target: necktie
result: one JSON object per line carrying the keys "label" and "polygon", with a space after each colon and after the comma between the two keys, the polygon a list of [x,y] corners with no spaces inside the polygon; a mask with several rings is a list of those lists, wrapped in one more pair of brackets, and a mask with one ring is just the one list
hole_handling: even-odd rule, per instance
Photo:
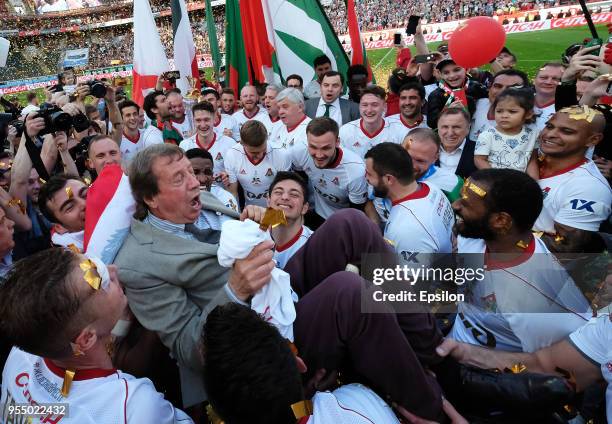
{"label": "necktie", "polygon": [[209,229],[200,229],[193,224],[185,224],[185,232],[192,234],[199,241],[204,243],[215,244],[219,243],[220,235],[220,231]]}
{"label": "necktie", "polygon": [[330,104],[325,103],[324,105],[325,109],[324,115],[322,116],[326,117],[330,117],[330,109],[332,105]]}

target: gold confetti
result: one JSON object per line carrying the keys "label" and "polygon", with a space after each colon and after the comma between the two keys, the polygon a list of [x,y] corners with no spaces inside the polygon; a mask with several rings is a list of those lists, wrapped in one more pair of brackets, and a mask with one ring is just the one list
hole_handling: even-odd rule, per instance
{"label": "gold confetti", "polygon": [[558,113],[564,113],[568,114],[570,119],[577,120],[585,120],[590,123],[592,122],[595,117],[599,115],[604,116],[601,112],[590,107],[586,105],[580,106],[573,106],[561,109]]}
{"label": "gold confetti", "polygon": [[523,241],[524,240],[519,240],[516,244],[516,246],[522,249],[526,249],[528,248],[528,244]]}
{"label": "gold confetti", "polygon": [[74,196],[72,189],[70,186],[66,186],[68,187],[65,187],[65,191],[68,198],[68,199],[72,199]]}
{"label": "gold confetti", "polygon": [[304,417],[309,416],[313,414],[313,406],[312,401],[308,400],[303,400],[290,405],[296,419],[298,420]]}
{"label": "gold confetti", "polygon": [[280,225],[286,225],[287,221],[283,210],[271,208],[267,208],[262,219],[260,223],[260,228],[262,231],[266,231],[270,228],[274,228]]}
{"label": "gold confetti", "polygon": [[101,283],[101,278],[98,273],[95,263],[89,259],[85,259],[80,263],[80,267],[84,273],[84,280],[95,290],[99,290]]}
{"label": "gold confetti", "polygon": [[72,382],[75,375],[75,370],[67,369],[66,368],[62,386],[61,393],[63,397],[67,397],[69,393]]}

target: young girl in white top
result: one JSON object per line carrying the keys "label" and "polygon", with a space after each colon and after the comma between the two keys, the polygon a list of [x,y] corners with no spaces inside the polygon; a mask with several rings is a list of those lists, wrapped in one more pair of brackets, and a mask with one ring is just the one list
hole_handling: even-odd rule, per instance
{"label": "young girl in white top", "polygon": [[495,168],[509,168],[526,172],[535,179],[538,179],[537,155],[535,151],[538,134],[536,127],[532,125],[535,121],[533,109],[534,105],[534,95],[530,89],[510,87],[498,95],[492,106],[496,124],[495,128],[490,127],[479,135],[475,149],[475,164],[478,169]]}

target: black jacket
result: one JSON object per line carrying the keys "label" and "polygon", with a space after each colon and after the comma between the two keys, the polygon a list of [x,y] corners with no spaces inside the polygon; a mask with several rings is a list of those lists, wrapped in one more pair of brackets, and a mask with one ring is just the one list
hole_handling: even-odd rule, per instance
{"label": "black jacket", "polygon": [[[438,118],[447,101],[447,95],[442,89],[438,87],[428,96],[427,121],[428,125],[433,129],[437,129]],[[466,95],[468,102],[468,108],[470,115],[473,115],[476,109],[476,101],[479,99],[488,97],[488,91],[483,85],[473,80],[470,80]]]}

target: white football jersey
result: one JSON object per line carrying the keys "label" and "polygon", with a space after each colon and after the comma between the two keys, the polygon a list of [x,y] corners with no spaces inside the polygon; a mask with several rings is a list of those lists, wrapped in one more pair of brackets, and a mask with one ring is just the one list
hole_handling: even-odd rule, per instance
{"label": "white football jersey", "polygon": [[234,143],[235,145],[226,152],[225,161],[225,169],[228,175],[230,183],[239,182],[244,192],[246,205],[255,205],[263,207],[267,207],[268,189],[278,171],[286,171],[290,169],[291,165],[291,157],[285,149],[273,148],[268,144],[264,157],[259,162],[253,162],[246,154],[242,145]]}
{"label": "white football jersey", "polygon": [[396,133],[398,138],[400,139],[400,144],[403,140],[410,131],[416,128],[429,128],[427,124],[427,117],[423,114],[423,119],[419,121],[412,125],[409,125],[403,118],[401,114],[397,114],[384,118],[390,125],[393,133]]}
{"label": "white football jersey", "polygon": [[468,266],[463,267],[482,270],[483,278],[465,283],[465,301],[458,304],[458,314],[449,337],[463,342],[507,351],[532,352],[550,345],[566,337],[586,322],[592,313],[586,299],[562,266],[548,250],[542,240],[532,237],[522,256],[501,261],[488,259],[485,240],[458,237],[458,251],[462,256]]}
{"label": "white football jersey", "polygon": [[164,143],[163,132],[153,125],[149,125],[141,134],[141,138],[143,149],[156,144],[160,144]]}
{"label": "white football jersey", "polygon": [[304,225],[303,225],[293,238],[283,245],[276,245],[274,251],[274,259],[276,262],[278,268],[283,269],[291,258],[307,241],[313,233],[311,229]]}
{"label": "white football jersey", "polygon": [[194,148],[198,148],[206,150],[210,153],[213,158],[213,173],[216,175],[225,170],[224,161],[225,156],[228,150],[237,144],[234,139],[223,135],[218,135],[215,131],[213,138],[213,140],[208,149],[204,148],[204,143],[200,141],[197,132],[194,136],[182,141],[179,146],[182,150],[187,151]]}
{"label": "white football jersey", "polygon": [[299,144],[307,145],[306,127],[312,119],[304,115],[303,119],[298,124],[292,128],[289,128],[280,121],[282,125],[277,126],[275,125],[272,135],[270,137],[269,141],[273,147],[283,148],[285,149],[292,148],[294,145]]}
{"label": "white football jersey", "polygon": [[[30,354],[13,347],[5,364],[2,377],[0,423],[25,422],[90,424],[145,423],[192,423],[193,421],[182,411],[173,407],[155,388],[152,382],[146,378],[137,378],[115,369],[95,369],[77,370],[66,398],[61,393],[65,370],[45,359]],[[63,417],[53,414],[27,421],[23,415],[9,414],[8,405],[33,405],[50,403],[68,406],[68,415]]]}
{"label": "white football jersey", "polygon": [[601,372],[608,385],[606,392],[606,410],[608,423],[612,422],[612,322],[609,318],[609,314],[604,314],[592,319],[586,324],[575,331],[569,337],[573,345],[586,357],[592,361],[600,365]]}
{"label": "white football jersey", "polygon": [[542,178],[538,181],[544,197],[543,208],[534,226],[534,230],[550,233],[555,233],[554,222],[578,229],[589,231],[598,231],[600,224],[609,217],[611,210],[612,194],[610,186],[597,167],[592,161],[585,159],[579,163],[554,175]]}
{"label": "white football jersey", "polygon": [[232,133],[231,137],[236,141],[240,141],[240,127],[237,122],[232,115],[222,114],[217,114],[217,117],[214,119],[219,119],[219,121],[214,127],[214,131],[219,136],[224,135],[224,130],[229,129]]}
{"label": "white football jersey", "polygon": [[314,193],[315,210],[318,215],[326,219],[338,210],[350,207],[350,203],[357,204],[364,204],[367,199],[367,185],[365,177],[365,165],[362,159],[355,153],[349,150],[338,149],[336,160],[326,168],[321,169],[316,167],[313,160],[308,151],[307,146],[296,146],[291,150],[295,169],[304,171],[309,179],[309,184]]}
{"label": "white football jersey", "polygon": [[377,132],[373,134],[367,133],[364,128],[362,119],[349,122],[340,128],[339,136],[341,145],[344,149],[352,151],[363,159],[366,153],[374,146],[383,142],[391,142],[399,144],[403,141],[403,136],[404,130],[396,125],[392,125],[388,122],[383,120],[383,124]]}
{"label": "white football jersey", "polygon": [[481,133],[489,127],[494,128],[496,127],[496,123],[493,114],[489,115],[489,111],[491,104],[488,98],[483,98],[476,101],[476,109],[472,120],[471,127],[469,135],[469,139],[476,141]]}
{"label": "white football jersey", "polygon": [[212,194],[225,206],[237,212],[240,212],[239,209],[238,203],[233,194],[218,185],[214,184],[211,186],[210,193]]}
{"label": "white football jersey", "polygon": [[538,133],[544,128],[547,122],[552,115],[556,112],[555,107],[555,102],[553,99],[552,103],[546,104],[548,105],[538,106],[537,103],[534,106],[534,114],[536,118],[536,122],[535,125],[537,129]]}
{"label": "white football jersey", "polygon": [[450,253],[452,249],[452,230],[454,223],[454,213],[447,197],[437,188],[421,182],[419,189],[410,195],[392,202],[392,207],[385,227],[384,236],[392,245],[397,254],[405,261],[412,257],[412,253]]}
{"label": "white football jersey", "polygon": [[310,424],[370,424],[374,423],[379,424],[398,424],[400,423],[392,409],[383,399],[370,389],[360,384],[352,383],[340,387],[332,392],[316,392],[312,399],[313,405],[313,413],[305,423]]}
{"label": "white football jersey", "polygon": [[267,130],[269,136],[271,135],[273,123],[271,120],[267,110],[258,106],[256,111],[254,115],[247,115],[243,108],[233,114],[232,116],[238,124],[239,130],[243,124],[250,120],[257,120],[263,123]]}
{"label": "white football jersey", "polygon": [[134,139],[127,137],[125,133],[122,134],[122,137],[120,147],[123,163],[129,163],[138,152],[144,148],[143,143],[143,139],[142,134],[144,130],[139,129],[138,138]]}
{"label": "white football jersey", "polygon": [[184,120],[182,123],[175,122],[177,121],[172,121],[172,125],[179,131],[183,138],[187,138],[192,136],[194,133],[194,129],[191,121],[186,116]]}

